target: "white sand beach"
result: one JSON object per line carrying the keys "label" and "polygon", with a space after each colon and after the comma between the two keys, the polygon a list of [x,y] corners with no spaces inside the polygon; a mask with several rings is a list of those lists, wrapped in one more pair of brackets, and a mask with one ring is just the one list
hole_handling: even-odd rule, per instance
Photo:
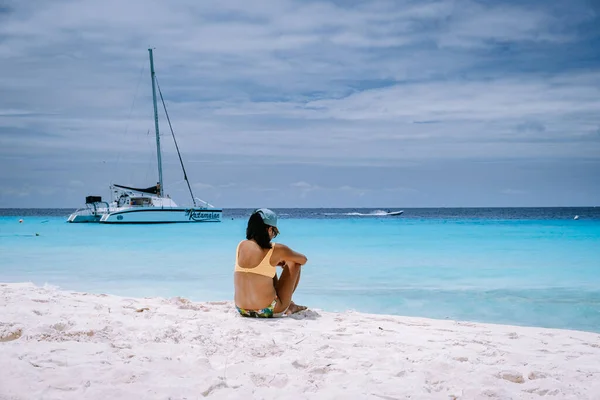
{"label": "white sand beach", "polygon": [[72,292],[26,284],[0,284],[0,399],[196,399],[200,398],[235,399],[340,399],[534,399],[545,398],[568,399],[600,399],[600,335],[594,333],[354,313],[333,313],[311,310],[287,318],[268,320],[242,318],[235,311],[231,302],[194,303],[182,298],[132,298]]}

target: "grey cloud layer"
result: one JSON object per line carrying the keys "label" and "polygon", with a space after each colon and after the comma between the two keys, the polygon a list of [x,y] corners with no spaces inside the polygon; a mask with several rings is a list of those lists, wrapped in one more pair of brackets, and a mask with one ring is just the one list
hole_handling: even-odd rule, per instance
{"label": "grey cloud layer", "polygon": [[[192,169],[196,161],[224,162],[228,158],[266,161],[265,171],[283,163],[382,167],[397,166],[407,160],[469,160],[484,156],[494,159],[555,159],[594,158],[600,154],[600,99],[597,88],[600,83],[600,61],[593,57],[593,44],[598,42],[598,11],[587,2],[477,2],[447,1],[413,2],[371,1],[352,7],[343,2],[297,1],[258,1],[250,7],[243,1],[210,2],[182,1],[175,4],[158,1],[8,1],[0,11],[0,155],[3,166],[13,166],[15,158],[44,165],[69,155],[112,163],[126,151],[128,163],[147,162],[153,145],[146,132],[153,129],[146,48],[155,46],[157,72],[176,131]],[[307,199],[327,187],[343,196],[365,192],[356,184],[331,182],[326,185],[301,176],[287,183],[304,182],[307,188],[285,184],[282,190],[301,190]],[[35,187],[39,176],[23,167],[0,204],[27,187]],[[66,175],[57,176],[59,187],[77,179],[89,188],[85,178]],[[197,188],[216,191],[219,184],[198,179]],[[517,188],[501,187],[509,193],[518,194]],[[387,188],[406,187],[396,181]],[[60,197],[44,194],[58,204]]]}

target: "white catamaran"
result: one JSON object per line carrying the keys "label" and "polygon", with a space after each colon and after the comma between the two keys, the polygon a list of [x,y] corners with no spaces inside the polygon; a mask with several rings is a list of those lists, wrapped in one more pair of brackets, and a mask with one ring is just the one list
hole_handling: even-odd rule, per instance
{"label": "white catamaran", "polygon": [[[222,217],[222,209],[216,208],[210,204],[194,197],[187,176],[162,95],[155,75],[152,49],[148,49],[149,53],[152,85],[158,169],[158,183],[154,186],[147,188],[136,188],[115,184],[110,187],[116,197],[111,203],[105,202],[98,196],[86,196],[86,208],[79,209],[68,217],[68,222],[76,223],[85,222],[94,222],[110,224],[142,224],[165,223],[202,222],[220,222]],[[157,104],[156,91],[158,85],[158,90],[179,158],[183,172],[193,203],[192,208],[180,207],[168,196],[164,194]]]}

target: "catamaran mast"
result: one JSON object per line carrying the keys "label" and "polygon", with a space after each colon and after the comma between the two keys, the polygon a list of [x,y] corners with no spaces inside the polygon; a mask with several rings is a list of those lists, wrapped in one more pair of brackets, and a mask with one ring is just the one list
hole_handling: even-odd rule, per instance
{"label": "catamaran mast", "polygon": [[159,181],[159,189],[157,194],[162,197],[163,191],[164,189],[162,175],[162,166],[160,144],[159,125],[158,120],[157,103],[156,99],[155,78],[155,74],[153,60],[153,54],[152,49],[148,49],[149,53],[152,84],[153,104],[154,109],[155,129],[156,136],[157,154],[158,165]]}

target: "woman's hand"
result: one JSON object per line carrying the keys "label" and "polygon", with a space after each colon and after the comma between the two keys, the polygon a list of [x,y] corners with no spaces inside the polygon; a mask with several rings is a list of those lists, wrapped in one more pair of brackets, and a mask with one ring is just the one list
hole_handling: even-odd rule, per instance
{"label": "woman's hand", "polygon": [[303,265],[307,263],[307,258],[302,254],[294,251],[287,246],[282,244],[278,243],[276,248],[277,256],[281,261],[278,262],[277,265],[283,267],[288,263],[293,263]]}

